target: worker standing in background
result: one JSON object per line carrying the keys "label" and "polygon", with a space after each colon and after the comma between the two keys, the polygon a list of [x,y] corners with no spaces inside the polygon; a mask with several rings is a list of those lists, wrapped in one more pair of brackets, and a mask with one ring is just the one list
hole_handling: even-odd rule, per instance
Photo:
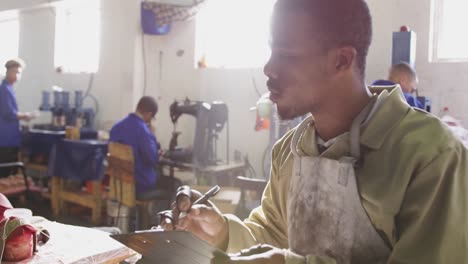
{"label": "worker standing in background", "polygon": [[[16,59],[14,60],[10,60],[5,64],[6,72],[5,78],[0,85],[0,163],[16,162],[18,159],[19,148],[21,139],[20,126],[20,120],[29,121],[37,116],[35,113],[24,113],[18,112],[18,108],[15,94],[13,86],[20,78],[24,64],[21,60]],[[0,171],[0,177],[5,177],[16,173],[16,169],[2,168]]]}
{"label": "worker standing in background", "polygon": [[404,97],[409,105],[421,109],[425,109],[422,103],[418,101],[415,95],[417,87],[419,81],[416,72],[408,63],[402,62],[392,66],[390,70],[388,80],[379,80],[374,82],[373,85],[379,85],[392,86],[396,84],[399,84],[403,92]]}
{"label": "worker standing in background", "polygon": [[[176,229],[189,231],[215,246],[230,253],[249,248],[227,259],[215,259],[214,263],[327,264],[468,263],[467,194],[468,151],[438,118],[409,106],[402,98],[401,90],[397,86],[374,95],[365,84],[366,60],[372,36],[371,15],[365,0],[278,0],[275,6],[272,23],[271,56],[264,69],[271,99],[276,105],[281,119],[291,119],[309,113],[313,114],[278,141],[272,151],[271,176],[263,195],[261,206],[255,209],[246,220],[242,221],[231,215],[222,215],[217,208],[206,205],[194,205],[185,217],[179,218]],[[168,230],[172,228],[171,224],[163,226]]]}

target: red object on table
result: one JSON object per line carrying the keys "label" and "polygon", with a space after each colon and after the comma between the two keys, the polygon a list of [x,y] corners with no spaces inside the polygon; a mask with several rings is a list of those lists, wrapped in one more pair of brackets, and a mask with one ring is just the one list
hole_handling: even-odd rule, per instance
{"label": "red object on table", "polygon": [[5,249],[3,256],[3,260],[16,262],[32,257],[34,252],[34,241],[36,230],[32,226],[26,225],[17,228],[11,233],[6,241]]}
{"label": "red object on table", "polygon": [[[34,243],[35,241],[36,229],[28,224],[19,226],[7,237],[3,254],[3,258],[0,262],[3,260],[15,262],[23,260],[32,257],[34,253],[35,247]],[[4,211],[12,207],[0,205],[0,218],[1,222],[0,227],[0,235],[3,236],[4,228],[5,224],[8,224],[7,220],[4,216]],[[13,217],[9,217],[8,221],[16,221],[17,219]],[[0,202],[3,204],[5,202]]]}

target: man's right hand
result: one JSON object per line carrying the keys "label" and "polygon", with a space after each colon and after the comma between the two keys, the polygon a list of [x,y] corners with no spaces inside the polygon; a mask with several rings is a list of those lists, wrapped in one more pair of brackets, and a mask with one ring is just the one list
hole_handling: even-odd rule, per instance
{"label": "man's right hand", "polygon": [[38,111],[35,111],[33,112],[17,113],[17,119],[23,121],[29,122],[30,121],[33,119],[37,118],[40,114]]}
{"label": "man's right hand", "polygon": [[[206,241],[210,244],[223,250],[226,250],[229,234],[228,227],[228,223],[217,207],[209,201],[208,204],[193,205],[192,207],[185,216],[178,219],[180,213],[175,205],[172,206],[173,210],[173,217],[175,218],[176,230],[182,230],[191,232],[201,239]],[[191,199],[193,203],[197,199],[202,195],[198,192],[192,190]],[[162,227],[168,231],[173,229],[172,225],[167,224]]]}

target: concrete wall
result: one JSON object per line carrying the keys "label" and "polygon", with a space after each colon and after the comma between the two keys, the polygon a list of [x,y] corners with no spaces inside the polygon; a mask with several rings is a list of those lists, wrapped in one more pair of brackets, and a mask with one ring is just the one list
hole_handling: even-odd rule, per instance
{"label": "concrete wall", "polygon": [[[97,126],[106,126],[132,110],[135,104],[134,89],[134,69],[137,58],[133,54],[140,37],[140,30],[138,21],[139,15],[139,5],[126,0],[102,0],[102,16],[101,55],[99,71],[95,76],[93,84],[92,93],[99,101],[99,111],[96,122]],[[54,52],[55,20],[54,11],[49,7],[31,8],[20,10],[20,39],[19,56],[25,60],[27,64],[22,80],[16,86],[17,97],[20,109],[27,111],[36,109],[40,106],[41,91],[50,89],[54,84],[71,91],[76,90],[86,90],[90,79],[90,74],[71,74],[67,73],[61,74],[56,73],[54,67]],[[50,115],[45,112],[39,122],[49,121]],[[92,105],[92,101],[86,101],[85,104]],[[5,6],[1,3],[0,10]]]}
{"label": "concrete wall", "polygon": [[[268,131],[254,132],[255,118],[255,113],[248,111],[250,107],[254,106],[258,98],[253,85],[253,78],[261,92],[266,92],[265,78],[261,69],[240,69],[236,70],[216,69],[194,69],[195,39],[195,21],[175,24],[170,34],[166,36],[145,36],[147,50],[149,50],[148,59],[148,87],[147,94],[155,96],[159,99],[161,110],[157,118],[158,127],[162,128],[158,134],[160,140],[167,148],[170,137],[170,133],[165,125],[170,123],[168,113],[169,104],[175,99],[182,99],[187,98],[209,102],[220,100],[226,102],[229,108],[230,137],[231,159],[233,150],[237,150],[248,156],[256,171],[258,176],[262,176],[262,155],[268,143]],[[193,135],[190,131],[194,128],[194,119],[189,116],[182,116],[178,125],[178,130],[182,131],[181,144],[191,145],[193,141]],[[219,157],[224,159],[225,155],[226,134],[224,130],[220,135],[219,142]],[[176,51],[184,51],[184,56],[178,56]]]}

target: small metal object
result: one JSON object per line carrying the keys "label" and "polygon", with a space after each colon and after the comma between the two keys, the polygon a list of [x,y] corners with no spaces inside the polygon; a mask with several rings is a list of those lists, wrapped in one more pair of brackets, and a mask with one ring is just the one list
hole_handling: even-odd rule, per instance
{"label": "small metal object", "polygon": [[165,211],[159,212],[158,214],[160,217],[160,226],[163,227],[168,224],[171,224],[175,230],[175,225],[172,211],[171,210],[167,210]]}
{"label": "small metal object", "polygon": [[213,197],[220,191],[220,187],[217,185],[216,185],[212,188],[202,196],[193,203],[194,205],[197,204],[202,204],[206,203],[209,199]]}
{"label": "small metal object", "polygon": [[171,224],[175,230],[178,218],[184,218],[187,214],[187,212],[191,209],[192,205],[199,204],[203,204],[207,202],[211,198],[217,194],[220,190],[220,186],[216,185],[208,191],[193,203],[191,203],[191,190],[189,186],[184,186],[180,187],[177,191],[176,200],[176,205],[175,205],[179,212],[179,214],[175,220],[172,210],[168,210],[157,213],[160,217],[160,225],[156,229],[160,227],[164,228],[165,225]]}
{"label": "small metal object", "polygon": [[177,189],[176,200],[176,205],[179,212],[186,212],[190,210],[192,204],[191,197],[191,188],[188,186],[182,186]]}

